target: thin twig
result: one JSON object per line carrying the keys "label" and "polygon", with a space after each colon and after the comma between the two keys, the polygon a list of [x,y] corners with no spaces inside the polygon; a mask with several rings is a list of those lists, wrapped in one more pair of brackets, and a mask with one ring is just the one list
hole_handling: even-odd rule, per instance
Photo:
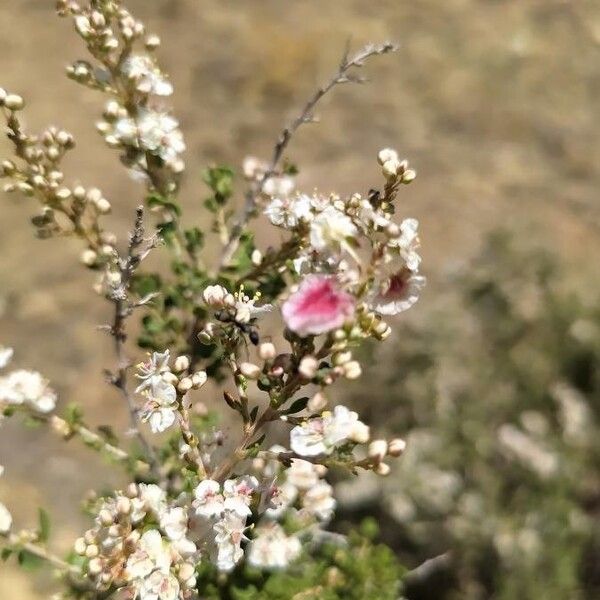
{"label": "thin twig", "polygon": [[23,550],[47,562],[60,570],[76,575],[80,575],[81,571],[74,565],[68,563],[41,546],[32,542],[27,542],[21,541],[18,535],[14,534],[10,534],[6,539],[8,545],[19,550]]}
{"label": "thin twig", "polygon": [[277,173],[277,169],[285,151],[295,133],[303,124],[315,122],[314,110],[319,101],[335,86],[345,83],[363,83],[365,79],[350,72],[353,68],[359,68],[364,66],[366,60],[374,56],[385,54],[396,51],[398,46],[390,42],[380,44],[369,44],[350,57],[347,47],[339,64],[338,69],[326,84],[318,88],[307,102],[299,115],[288,125],[282,130],[274,147],[270,164],[262,176],[257,179],[246,193],[245,206],[242,213],[232,227],[229,240],[224,249],[220,263],[220,270],[228,265],[239,244],[239,240],[245,226],[255,211],[257,199],[262,192],[267,181]]}
{"label": "thin twig", "polygon": [[117,371],[112,375],[111,382],[121,393],[128,405],[131,428],[141,445],[148,459],[154,475],[158,477],[158,461],[153,447],[146,439],[139,426],[139,411],[127,385],[127,374],[130,364],[126,356],[124,346],[127,338],[126,327],[126,320],[134,308],[129,304],[127,293],[133,275],[136,269],[149,252],[157,243],[155,238],[151,239],[146,248],[140,249],[145,240],[143,224],[144,209],[141,205],[136,211],[136,219],[131,234],[126,256],[118,260],[121,278],[120,285],[113,293],[111,297],[114,305],[114,316],[110,330],[114,343],[114,348],[117,359]]}

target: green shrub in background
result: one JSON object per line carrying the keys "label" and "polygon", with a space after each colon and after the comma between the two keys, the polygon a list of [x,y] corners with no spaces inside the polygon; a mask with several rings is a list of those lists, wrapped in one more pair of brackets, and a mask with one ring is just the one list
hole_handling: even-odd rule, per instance
{"label": "green shrub in background", "polygon": [[[368,388],[371,422],[380,421],[396,431],[410,431],[407,450],[396,472],[385,482],[383,495],[364,489],[365,505],[358,506],[349,499],[344,504],[359,512],[369,503],[379,502],[382,519],[392,516],[396,526],[383,532],[409,566],[434,558],[407,578],[406,593],[409,599],[589,600],[600,597],[600,532],[598,516],[600,504],[600,370],[600,307],[564,289],[562,270],[548,252],[527,248],[504,232],[493,234],[478,259],[453,275],[450,289],[460,291],[457,297],[450,294],[422,322],[399,333],[395,360],[379,361],[375,377],[383,385]],[[365,392],[356,397],[364,407]]]}

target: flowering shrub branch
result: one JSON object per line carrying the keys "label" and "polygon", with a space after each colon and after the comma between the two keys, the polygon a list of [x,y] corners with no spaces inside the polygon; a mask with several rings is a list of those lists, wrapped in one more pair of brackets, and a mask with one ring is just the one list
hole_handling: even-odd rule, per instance
{"label": "flowering shrub branch", "polygon": [[[112,336],[117,363],[106,379],[121,393],[129,412],[131,432],[140,447],[124,450],[107,427],[98,434],[85,425],[79,408],[60,419],[55,413],[56,396],[40,374],[20,370],[0,378],[0,400],[6,416],[23,409],[37,422],[47,422],[65,439],[78,435],[87,445],[124,464],[133,482],[123,490],[93,498],[88,509],[95,519],[91,528],[75,541],[73,557],[66,563],[31,545],[39,538],[13,537],[11,515],[3,505],[2,530],[11,553],[19,539],[22,549],[79,578],[65,578],[66,592],[80,598],[120,597],[159,600],[206,598],[215,582],[233,581],[245,564],[269,574],[308,561],[315,549],[340,538],[325,532],[337,504],[327,478],[328,469],[369,470],[384,476],[390,472],[389,459],[402,455],[403,440],[372,439],[369,427],[344,405],[328,409],[329,387],[341,379],[357,380],[363,368],[352,352],[367,340],[384,341],[392,332],[384,317],[400,313],[414,305],[426,280],[421,276],[417,220],[394,221],[396,195],[416,174],[391,148],[379,152],[384,187],[344,198],[336,194],[305,194],[295,190],[295,170],[284,156],[294,132],[312,120],[317,102],[338,84],[364,81],[355,73],[369,58],[395,50],[393,44],[370,45],[353,55],[346,52],[334,76],[314,93],[298,117],[282,131],[268,163],[249,156],[242,168],[248,186],[243,212],[236,219],[229,205],[235,194],[233,169],[213,166],[204,175],[211,194],[205,204],[223,247],[218,271],[208,272],[201,257],[206,228],[187,224],[178,199],[185,143],[177,121],[163,103],[174,89],[153,55],[160,42],[116,0],[91,0],[87,6],[72,0],[58,0],[58,14],[71,19],[91,58],[77,61],[68,68],[69,78],[110,97],[97,128],[108,145],[119,150],[122,164],[146,186],[146,205],[138,207],[126,248],[103,225],[112,205],[98,189],[66,185],[60,161],[75,144],[71,134],[51,127],[38,136],[25,133],[18,115],[25,105],[21,97],[0,90],[0,101],[16,156],[1,163],[6,189],[38,198],[42,212],[32,220],[39,238],[77,236],[85,245],[80,261],[99,276],[94,289],[112,305],[112,322],[103,328]],[[223,387],[211,407],[217,415],[231,409],[242,423],[239,439],[226,437],[196,393],[211,378]],[[137,387],[132,392],[126,321],[139,312],[143,329],[137,345],[150,353],[136,368]],[[263,251],[256,247],[249,222],[261,215],[285,236],[280,245]],[[144,260],[153,249],[168,252],[172,269],[167,275],[147,271]],[[265,443],[276,424],[283,425],[285,447]],[[321,582],[300,592],[325,589]],[[394,598],[399,578],[387,591]]]}

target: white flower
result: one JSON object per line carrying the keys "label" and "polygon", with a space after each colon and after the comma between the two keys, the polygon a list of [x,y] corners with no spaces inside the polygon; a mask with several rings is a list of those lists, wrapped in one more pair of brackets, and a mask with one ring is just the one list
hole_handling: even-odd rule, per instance
{"label": "white flower", "polygon": [[114,125],[113,134],[116,139],[128,144],[137,144],[138,130],[136,122],[131,117],[122,117],[117,120]]}
{"label": "white flower", "polygon": [[374,311],[382,315],[396,315],[410,308],[418,301],[420,294],[426,283],[426,278],[416,274],[408,269],[404,269],[399,273],[392,276],[385,284],[384,289],[376,296],[371,304]]}
{"label": "white flower", "polygon": [[295,181],[291,176],[283,175],[281,176],[270,176],[264,183],[262,189],[263,193],[269,196],[285,197],[292,193],[295,187]]}
{"label": "white flower", "polygon": [[180,585],[176,577],[170,573],[164,573],[160,571],[155,571],[136,585],[139,600],[178,600],[180,597]]}
{"label": "white flower", "polygon": [[169,371],[170,350],[166,350],[164,353],[155,352],[151,355],[150,360],[137,366],[138,370],[136,377],[142,381],[135,391],[138,393],[158,382],[162,380],[162,374]]}
{"label": "white flower", "polygon": [[164,573],[168,573],[171,565],[171,558],[159,531],[154,528],[145,532],[141,537],[138,543],[135,551],[128,559],[126,565],[126,574],[131,579],[142,579],[147,577],[154,571],[160,571]]}
{"label": "white flower", "polygon": [[163,510],[160,514],[160,526],[169,539],[173,541],[181,540],[186,536],[188,519],[186,509],[182,507],[173,507]]}
{"label": "white flower", "polygon": [[291,461],[291,465],[285,472],[287,481],[301,490],[309,489],[318,483],[319,477],[315,465],[307,461],[300,459],[294,459]]}
{"label": "white flower", "polygon": [[390,220],[380,211],[375,209],[369,200],[363,198],[360,202],[360,206],[359,219],[367,226],[373,226],[381,228],[385,228],[390,224]]}
{"label": "white flower", "polygon": [[293,451],[302,456],[315,456],[321,454],[331,454],[336,447],[351,439],[353,431],[359,422],[357,414],[343,406],[336,406],[333,413],[325,412],[319,417],[312,418],[293,428],[290,434],[290,444]]}
{"label": "white flower", "polygon": [[281,526],[275,522],[264,526],[259,526],[255,531],[255,536],[248,546],[248,559],[249,563],[256,567],[268,569],[282,569],[288,566],[290,562],[297,558],[300,554],[301,548],[300,542],[296,536],[287,536]]}
{"label": "white flower", "polygon": [[149,151],[163,159],[167,163],[171,163],[177,160],[179,156],[186,148],[182,133],[179,129],[179,123],[175,118],[166,113],[150,111],[143,111],[137,122],[137,126],[139,141],[142,148]]}
{"label": "white flower", "polygon": [[318,251],[322,251],[330,249],[336,250],[342,247],[348,251],[351,250],[348,244],[347,240],[357,235],[357,228],[348,216],[330,204],[329,206],[316,216],[311,223],[310,232],[310,243],[313,248]]}
{"label": "white flower", "polygon": [[56,393],[49,387],[48,382],[40,373],[34,371],[24,370],[17,370],[10,373],[8,376],[0,378],[0,400],[11,404],[20,405],[25,403],[35,410],[45,413],[52,411],[56,405]]}
{"label": "white flower", "polygon": [[128,77],[134,81],[136,85],[136,89],[146,94],[161,96],[170,96],[173,92],[173,87],[157,67],[153,60],[149,56],[143,55],[132,55],[125,60],[121,68],[122,72]]}
{"label": "white flower", "polygon": [[259,298],[249,298],[246,296],[239,295],[235,305],[236,314],[235,315],[235,319],[238,323],[247,324],[251,319],[259,317],[271,311],[274,307],[270,304],[266,304],[261,306],[256,306],[255,304]]}
{"label": "white flower", "polygon": [[193,504],[197,515],[209,518],[221,515],[224,509],[224,499],[220,491],[220,485],[216,480],[205,479],[197,486],[194,492],[195,498]]}
{"label": "white flower", "polygon": [[162,379],[152,385],[150,389],[143,391],[147,398],[147,400],[141,412],[141,418],[143,422],[148,422],[153,433],[157,433],[162,432],[169,428],[175,422],[176,416],[176,403],[177,393],[175,387]]}
{"label": "white flower", "polygon": [[226,480],[223,485],[224,495],[225,499],[224,506],[225,510],[234,512],[241,517],[249,516],[251,512],[250,506],[253,492],[258,488],[258,480],[252,476],[246,476],[238,478]]}
{"label": "white flower", "polygon": [[275,487],[270,499],[270,506],[264,513],[270,518],[277,519],[281,517],[285,512],[295,501],[298,495],[298,490],[295,485],[287,481]]}
{"label": "white flower", "polygon": [[13,355],[13,349],[8,347],[0,347],[0,369],[4,368],[10,361]]}
{"label": "white flower", "polygon": [[226,571],[231,571],[243,556],[243,551],[241,548],[241,543],[248,539],[244,534],[246,528],[245,523],[245,518],[240,517],[236,512],[226,511],[222,519],[217,522],[213,527],[217,549],[216,563],[219,570]]}
{"label": "white flower", "polygon": [[416,219],[410,218],[404,220],[400,226],[400,236],[392,239],[388,242],[388,246],[399,248],[401,257],[403,258],[408,269],[414,272],[418,271],[421,260],[417,250],[420,246],[420,242],[418,234],[418,229],[419,223]]}
{"label": "white flower", "polygon": [[336,506],[336,502],[333,496],[333,489],[327,482],[321,481],[319,483],[308,490],[304,495],[302,503],[305,510],[319,519],[326,520],[330,519]]}
{"label": "white flower", "polygon": [[310,221],[313,217],[311,201],[307,195],[302,195],[295,198],[274,198],[267,206],[263,213],[268,217],[272,224],[290,229],[298,226],[301,221]]}
{"label": "white flower", "polygon": [[206,304],[210,306],[217,307],[223,306],[225,299],[228,294],[227,289],[220,285],[210,285],[204,289],[203,294],[203,298]]}
{"label": "white flower", "polygon": [[139,486],[138,496],[143,503],[147,510],[154,512],[157,516],[165,507],[167,498],[166,493],[162,488],[155,484],[145,484],[141,483]]}

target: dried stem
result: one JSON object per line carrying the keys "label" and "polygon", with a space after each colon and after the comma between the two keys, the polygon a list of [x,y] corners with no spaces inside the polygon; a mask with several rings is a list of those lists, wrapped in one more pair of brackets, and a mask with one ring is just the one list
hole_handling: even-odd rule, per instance
{"label": "dried stem", "polygon": [[364,66],[365,61],[374,56],[385,54],[396,51],[398,46],[390,42],[377,45],[369,44],[352,56],[350,56],[347,48],[339,64],[338,69],[326,84],[318,88],[307,102],[299,115],[288,125],[282,130],[274,147],[272,156],[269,166],[263,175],[255,181],[246,194],[244,210],[232,227],[229,240],[223,251],[219,269],[226,267],[237,249],[242,231],[254,213],[257,200],[264,188],[265,183],[277,173],[277,169],[286,149],[295,133],[303,124],[310,123],[315,121],[314,109],[320,100],[331,90],[336,86],[345,83],[362,83],[366,80],[349,72],[353,69]]}
{"label": "dried stem", "polygon": [[130,363],[126,356],[124,345],[127,338],[126,329],[126,320],[133,310],[127,298],[127,293],[131,280],[136,268],[156,244],[156,237],[149,242],[147,247],[138,252],[144,241],[144,233],[143,222],[144,210],[141,206],[137,208],[135,224],[131,234],[126,256],[118,261],[121,279],[120,285],[112,294],[112,299],[114,306],[114,316],[110,330],[114,343],[114,348],[117,359],[117,369],[111,379],[111,383],[119,390],[126,401],[129,409],[130,424],[148,459],[154,475],[158,477],[158,463],[155,451],[151,444],[147,441],[140,428],[139,417],[139,411],[127,385],[127,373]]}

